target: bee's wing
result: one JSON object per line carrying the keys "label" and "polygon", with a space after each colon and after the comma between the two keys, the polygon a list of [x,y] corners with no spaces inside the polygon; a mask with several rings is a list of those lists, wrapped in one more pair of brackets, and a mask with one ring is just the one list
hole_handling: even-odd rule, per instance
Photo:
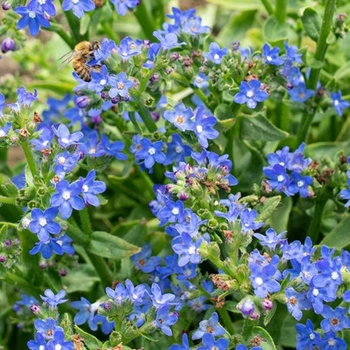
{"label": "bee's wing", "polygon": [[58,59],[59,61],[63,60],[62,61],[59,67],[58,66],[58,70],[60,70],[75,58],[78,54],[75,50],[71,50],[73,51],[68,52]]}

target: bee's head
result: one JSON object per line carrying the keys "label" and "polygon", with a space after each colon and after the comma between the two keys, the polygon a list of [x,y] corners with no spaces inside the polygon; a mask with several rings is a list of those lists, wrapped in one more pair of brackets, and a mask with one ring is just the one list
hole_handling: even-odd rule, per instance
{"label": "bee's head", "polygon": [[91,45],[92,50],[95,50],[93,51],[100,49],[100,42],[98,41],[93,41]]}

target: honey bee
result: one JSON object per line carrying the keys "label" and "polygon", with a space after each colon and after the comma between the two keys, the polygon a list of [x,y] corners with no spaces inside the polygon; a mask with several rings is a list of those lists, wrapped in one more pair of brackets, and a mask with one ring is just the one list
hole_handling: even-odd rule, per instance
{"label": "honey bee", "polygon": [[63,60],[59,68],[60,69],[62,68],[70,62],[71,62],[74,70],[81,79],[87,82],[91,81],[91,71],[100,71],[99,65],[91,66],[87,64],[94,58],[94,52],[100,48],[100,43],[97,41],[90,42],[88,41],[82,41],[75,46],[74,50],[69,52],[61,57],[59,60]]}

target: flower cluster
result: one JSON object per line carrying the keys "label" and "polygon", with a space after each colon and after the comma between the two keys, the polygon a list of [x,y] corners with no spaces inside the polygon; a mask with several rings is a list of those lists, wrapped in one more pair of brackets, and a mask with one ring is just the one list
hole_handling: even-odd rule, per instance
{"label": "flower cluster", "polygon": [[303,171],[312,163],[310,158],[305,158],[304,153],[305,145],[303,142],[295,152],[289,152],[289,147],[285,147],[281,150],[279,150],[275,153],[268,154],[267,159],[269,163],[269,166],[263,168],[263,172],[269,178],[265,182],[266,191],[276,189],[281,192],[282,192],[288,196],[291,196],[300,193],[301,197],[309,197],[313,195],[309,187],[312,183],[312,176],[302,175]]}

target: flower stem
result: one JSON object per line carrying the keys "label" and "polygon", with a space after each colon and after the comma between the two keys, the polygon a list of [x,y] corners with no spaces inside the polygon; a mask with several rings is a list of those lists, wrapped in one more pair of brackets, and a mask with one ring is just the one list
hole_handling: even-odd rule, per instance
{"label": "flower stem", "polygon": [[81,226],[82,224],[83,231],[87,236],[89,239],[89,241],[92,234],[92,229],[91,222],[87,207],[83,208],[85,209],[79,211],[81,222]]}
{"label": "flower stem", "polygon": [[138,5],[134,14],[138,21],[145,35],[149,40],[153,37],[153,33],[155,30],[155,23],[152,19],[145,5],[146,1],[141,1],[139,5]]}
{"label": "flower stem", "polygon": [[24,142],[19,142],[19,143],[22,148],[26,158],[29,168],[34,179],[38,177],[39,176],[39,172],[36,165],[37,164],[35,161],[29,145],[29,142],[27,141],[22,141]]}
{"label": "flower stem", "polygon": [[287,0],[277,0],[276,3],[275,15],[277,22],[281,24],[285,22],[286,18],[287,10]]}
{"label": "flower stem", "polygon": [[[326,2],[322,24],[320,34],[317,43],[316,51],[314,56],[315,62],[323,63],[328,46],[327,41],[328,36],[331,30],[337,0],[327,0]],[[303,116],[300,127],[297,137],[298,145],[306,140],[307,135],[315,113],[303,113]],[[318,80],[321,72],[321,68],[311,68],[310,77],[308,81],[308,89],[316,90]]]}
{"label": "flower stem", "polygon": [[307,234],[311,239],[313,243],[313,244],[317,244],[319,235],[319,233],[322,221],[322,216],[325,205],[329,197],[326,193],[320,193],[316,199],[315,204],[315,208],[311,223],[308,230]]}
{"label": "flower stem", "polygon": [[273,8],[270,1],[268,0],[261,0],[261,1],[269,15],[272,15],[274,12]]}
{"label": "flower stem", "polygon": [[231,335],[237,334],[233,326],[233,323],[228,313],[227,308],[226,310],[224,306],[223,308],[218,309],[218,310],[220,317],[224,324],[226,329],[229,333]]}

